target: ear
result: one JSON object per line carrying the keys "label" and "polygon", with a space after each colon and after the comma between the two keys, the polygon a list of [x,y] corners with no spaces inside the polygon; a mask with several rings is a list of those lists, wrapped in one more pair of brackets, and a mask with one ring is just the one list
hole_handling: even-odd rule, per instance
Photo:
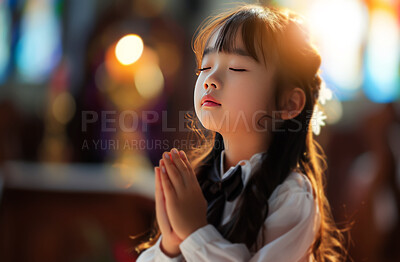
{"label": "ear", "polygon": [[284,120],[295,118],[296,116],[300,114],[303,109],[305,105],[306,97],[304,92],[301,88],[297,87],[295,87],[285,93],[283,99],[282,104],[283,102],[283,109],[281,114],[281,118]]}

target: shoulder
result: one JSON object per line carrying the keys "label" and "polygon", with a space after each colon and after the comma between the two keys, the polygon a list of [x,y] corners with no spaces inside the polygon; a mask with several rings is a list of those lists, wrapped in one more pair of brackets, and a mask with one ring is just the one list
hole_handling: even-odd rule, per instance
{"label": "shoulder", "polygon": [[286,196],[291,194],[302,193],[309,196],[311,198],[313,198],[313,188],[311,182],[308,177],[304,174],[297,171],[292,171],[284,181],[283,183],[277,186],[273,192],[270,197],[270,201],[275,199],[286,195]]}
{"label": "shoulder", "polygon": [[305,219],[314,213],[313,210],[317,209],[317,199],[314,198],[313,189],[311,182],[305,174],[293,170],[288,176],[283,183],[276,187],[268,200],[269,206],[269,215],[274,214],[280,216],[284,216],[291,219],[294,224],[297,221]]}
{"label": "shoulder", "polygon": [[[280,261],[294,261],[294,258],[298,258],[303,256],[315,238],[320,226],[320,216],[317,198],[313,198],[313,190],[311,182],[306,175],[296,171],[290,173],[283,183],[276,188],[268,201],[269,205],[268,215],[265,221],[265,228],[259,233],[263,232],[264,238],[258,238],[259,246],[263,246],[258,255],[268,255],[270,258],[275,257]],[[288,258],[282,260],[282,254]]]}

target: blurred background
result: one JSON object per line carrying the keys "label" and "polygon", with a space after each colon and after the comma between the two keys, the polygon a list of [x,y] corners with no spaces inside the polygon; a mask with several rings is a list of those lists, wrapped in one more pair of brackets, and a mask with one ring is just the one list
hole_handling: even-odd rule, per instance
{"label": "blurred background", "polygon": [[[197,27],[205,18],[223,8],[232,6],[231,1],[208,0],[0,0],[0,261],[136,261],[133,247],[138,241],[129,237],[149,230],[154,216],[154,181],[153,166],[157,165],[162,153],[173,148],[188,149],[184,114],[193,110],[193,97],[196,64],[190,43]],[[272,5],[288,7],[303,14],[308,20],[317,46],[322,56],[322,75],[334,96],[323,107],[328,118],[317,139],[324,149],[328,157],[327,190],[334,217],[340,227],[351,221],[355,223],[351,231],[350,255],[354,261],[400,261],[400,5],[398,0],[278,0],[266,2]]]}

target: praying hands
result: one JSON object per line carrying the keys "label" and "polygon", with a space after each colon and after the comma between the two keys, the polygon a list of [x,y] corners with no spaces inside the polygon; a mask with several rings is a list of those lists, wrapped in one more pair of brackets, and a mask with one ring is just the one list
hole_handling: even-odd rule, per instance
{"label": "praying hands", "polygon": [[161,243],[161,248],[164,253],[171,257],[178,255],[180,253],[179,244],[191,234],[198,229],[208,224],[207,219],[207,202],[204,197],[194,171],[184,152],[174,148],[169,152],[164,152],[163,157],[159,162],[159,167],[155,167],[155,190],[156,212],[157,221],[163,236]]}

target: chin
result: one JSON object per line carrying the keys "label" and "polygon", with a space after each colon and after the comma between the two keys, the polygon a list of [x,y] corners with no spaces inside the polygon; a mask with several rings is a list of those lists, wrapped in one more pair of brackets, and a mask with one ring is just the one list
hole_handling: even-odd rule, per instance
{"label": "chin", "polygon": [[202,126],[208,130],[219,132],[225,128],[225,123],[221,123],[221,120],[211,112],[203,110],[204,111],[200,111],[197,115],[199,119]]}

